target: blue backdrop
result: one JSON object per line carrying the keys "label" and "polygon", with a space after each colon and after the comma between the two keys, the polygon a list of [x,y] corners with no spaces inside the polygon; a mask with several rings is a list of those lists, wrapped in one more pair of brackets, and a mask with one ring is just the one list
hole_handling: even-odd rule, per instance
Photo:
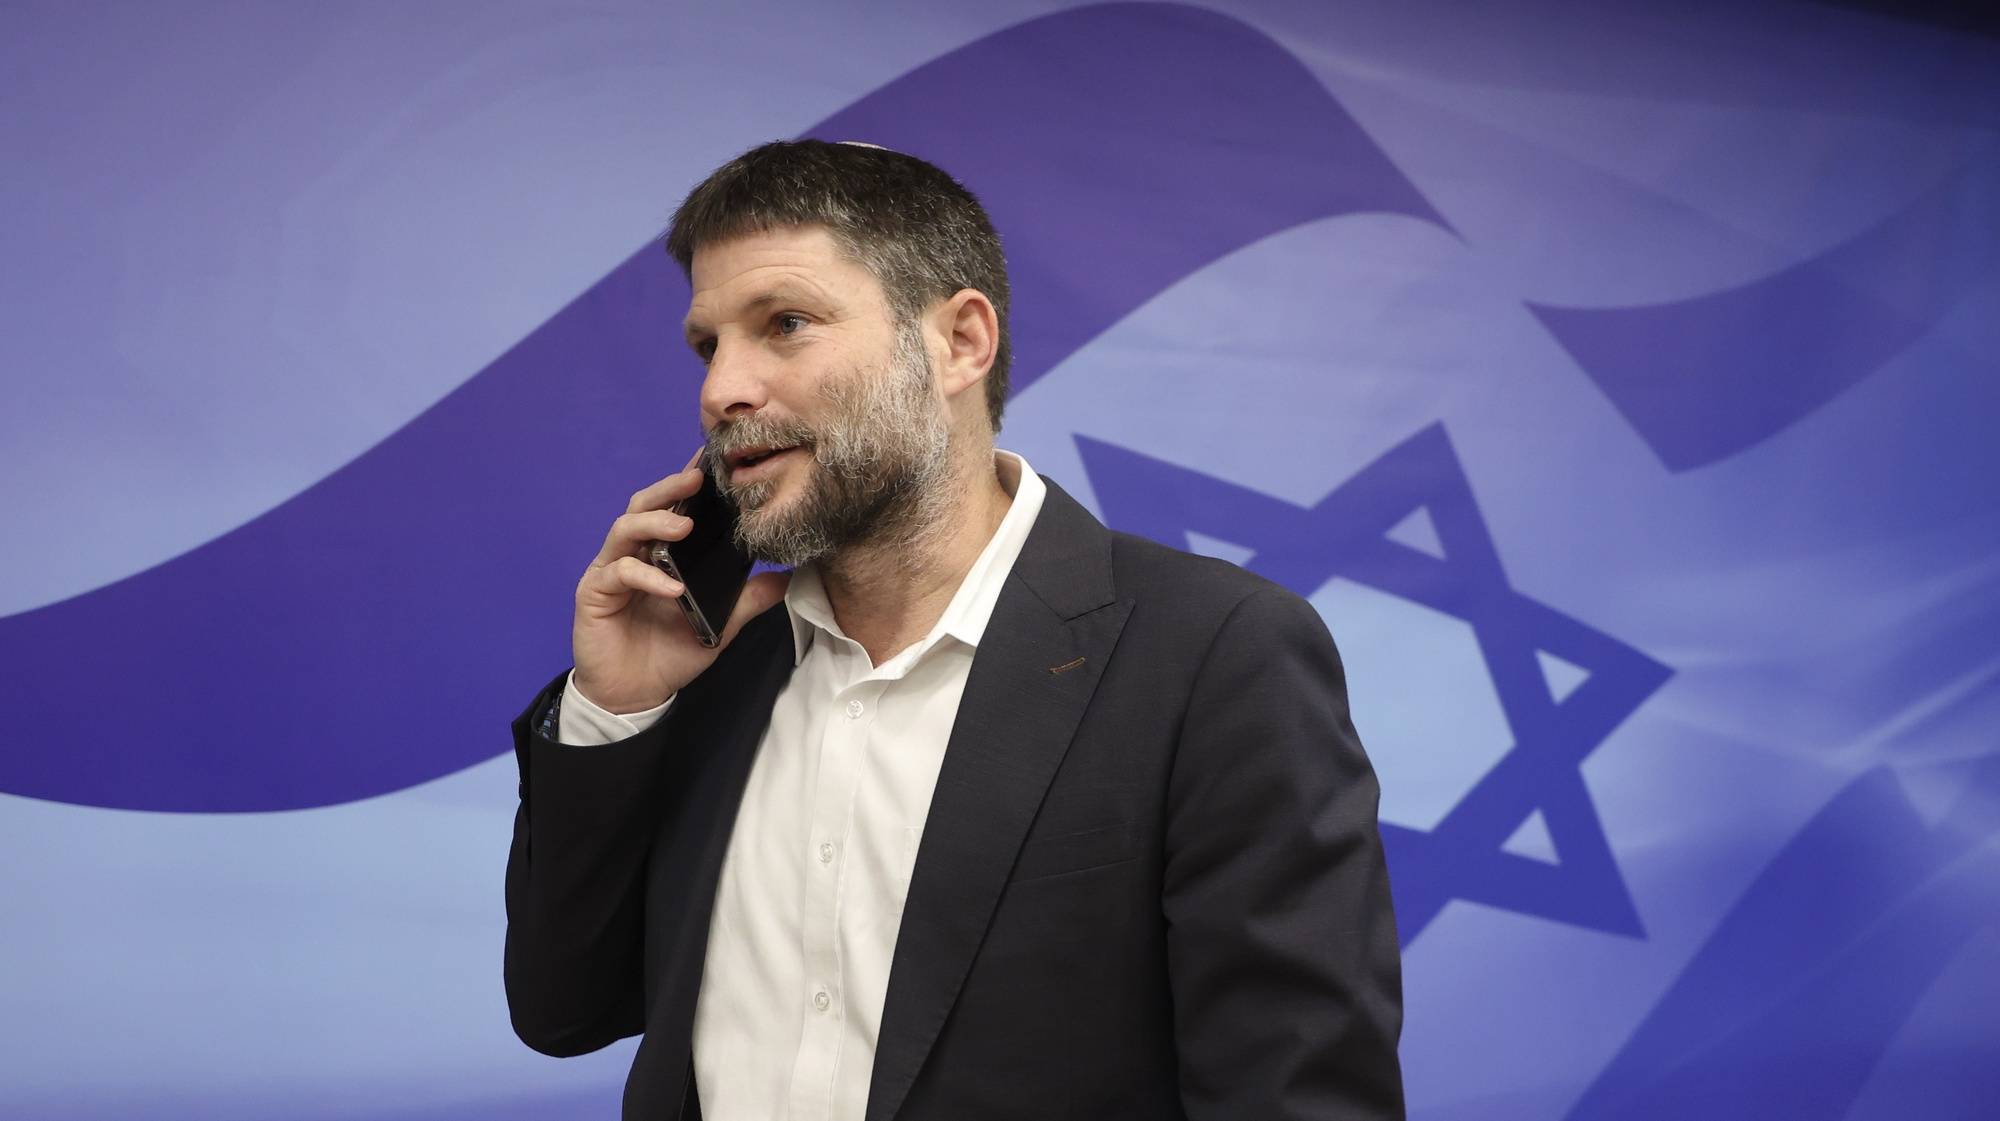
{"label": "blue backdrop", "polygon": [[734,152],[778,135],[869,140],[935,159],[983,196],[1003,234],[1016,286],[1016,387],[1002,439],[1120,528],[1231,559],[1312,599],[1347,659],[1356,721],[1377,765],[1406,961],[1408,1095],[1421,1121],[1985,1118],[2000,1087],[2000,41],[1823,5],[970,4],[822,6],[452,3],[72,5],[0,13],[2,440],[0,886],[0,1116],[41,1118],[572,1119],[613,1117],[631,1044],[556,1063],[512,1039],[500,986],[501,874],[515,799],[504,724],[565,661],[572,585],[628,492],[680,465],[695,441],[698,368],[677,339],[688,290],[656,239],[684,190]]}

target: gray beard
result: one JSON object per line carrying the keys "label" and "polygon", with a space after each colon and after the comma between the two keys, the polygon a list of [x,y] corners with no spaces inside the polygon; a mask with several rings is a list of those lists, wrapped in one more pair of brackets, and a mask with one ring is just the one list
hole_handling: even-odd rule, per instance
{"label": "gray beard", "polygon": [[[896,349],[886,370],[827,379],[818,393],[824,409],[817,425],[750,416],[709,434],[706,459],[726,497],[739,508],[735,542],[755,559],[779,566],[796,567],[829,557],[860,544],[894,553],[896,546],[912,546],[941,522],[950,501],[952,439],[943,408],[934,394],[928,358],[914,324],[898,328]],[[770,506],[776,480],[732,486],[725,460],[730,451],[749,446],[807,446],[813,459],[802,493],[777,509]]]}

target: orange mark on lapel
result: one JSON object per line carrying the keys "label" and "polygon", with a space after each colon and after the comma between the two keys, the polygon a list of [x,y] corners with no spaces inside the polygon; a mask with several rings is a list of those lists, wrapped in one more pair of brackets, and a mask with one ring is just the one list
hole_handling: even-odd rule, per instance
{"label": "orange mark on lapel", "polygon": [[1048,672],[1053,675],[1063,673],[1083,665],[1086,661],[1086,657],[1079,657],[1071,661],[1057,666],[1049,667]]}

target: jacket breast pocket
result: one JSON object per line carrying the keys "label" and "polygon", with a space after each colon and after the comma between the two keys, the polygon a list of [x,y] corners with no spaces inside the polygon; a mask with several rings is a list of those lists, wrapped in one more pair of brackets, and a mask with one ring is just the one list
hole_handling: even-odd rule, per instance
{"label": "jacket breast pocket", "polygon": [[1135,829],[1130,822],[1047,835],[1031,834],[1021,850],[1008,882],[1017,883],[1063,875],[1126,862],[1137,857]]}

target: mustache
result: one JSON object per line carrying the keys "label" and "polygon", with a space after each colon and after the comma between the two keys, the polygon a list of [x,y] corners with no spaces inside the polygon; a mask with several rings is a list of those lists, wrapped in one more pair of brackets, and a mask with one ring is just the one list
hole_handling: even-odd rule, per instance
{"label": "mustache", "polygon": [[726,485],[729,475],[728,457],[749,448],[798,446],[815,447],[819,444],[819,433],[810,425],[798,420],[754,414],[739,420],[729,421],[704,432],[704,467],[721,485]]}

